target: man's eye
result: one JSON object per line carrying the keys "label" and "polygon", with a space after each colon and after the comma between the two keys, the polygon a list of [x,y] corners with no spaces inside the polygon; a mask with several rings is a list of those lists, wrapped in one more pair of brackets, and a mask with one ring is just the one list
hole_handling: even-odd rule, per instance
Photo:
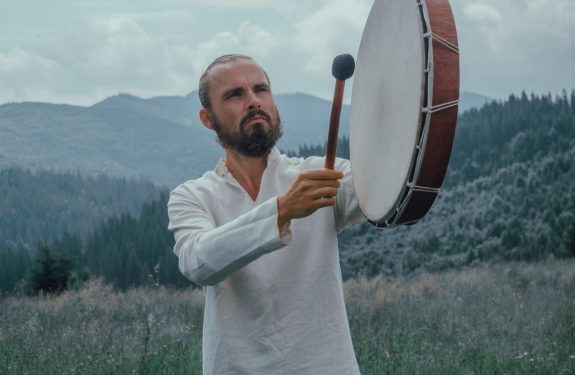
{"label": "man's eye", "polygon": [[241,96],[241,92],[233,92],[229,93],[226,97],[228,99],[235,97],[237,97]]}

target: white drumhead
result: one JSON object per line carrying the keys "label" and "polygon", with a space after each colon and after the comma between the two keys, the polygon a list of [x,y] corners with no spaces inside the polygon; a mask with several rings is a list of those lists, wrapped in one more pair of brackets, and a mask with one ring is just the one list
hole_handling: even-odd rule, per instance
{"label": "white drumhead", "polygon": [[357,58],[353,87],[350,120],[350,149],[354,187],[361,209],[368,219],[381,223],[394,213],[405,189],[414,157],[419,131],[423,92],[424,68],[424,47],[422,35],[422,23],[417,2],[413,0],[376,0],[366,23]]}

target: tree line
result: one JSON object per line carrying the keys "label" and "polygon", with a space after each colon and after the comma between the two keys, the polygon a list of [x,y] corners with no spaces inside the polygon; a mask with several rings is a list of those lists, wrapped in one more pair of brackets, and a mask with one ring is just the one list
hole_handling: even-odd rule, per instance
{"label": "tree line", "polygon": [[123,212],[137,214],[143,202],[156,198],[161,189],[148,181],[113,177],[105,175],[86,176],[78,172],[35,171],[14,167],[0,169],[0,249],[24,247],[34,252],[37,242],[51,239],[68,232],[83,237],[92,231],[95,226],[112,215]]}
{"label": "tree line", "polygon": [[435,271],[487,262],[510,261],[535,261],[551,257],[562,258],[575,256],[575,165],[575,92],[564,92],[558,96],[511,95],[507,101],[490,103],[481,108],[468,111],[459,117],[449,168],[441,192],[429,213],[416,225],[380,231],[375,231],[365,225],[341,237],[342,267],[346,276],[388,274],[403,274],[422,271]]}
{"label": "tree line", "polygon": [[0,252],[0,264],[2,268],[0,275],[0,289],[6,292],[35,293],[39,292],[52,293],[80,286],[90,277],[99,278],[119,289],[125,289],[137,286],[165,286],[180,287],[191,285],[179,272],[177,258],[173,252],[174,239],[172,233],[167,230],[168,221],[166,209],[168,196],[167,192],[162,192],[158,199],[144,203],[138,216],[128,213],[117,214],[105,220],[83,239],[78,236],[67,232],[49,241],[40,241],[33,256],[26,248],[10,248]]}
{"label": "tree line", "polygon": [[[380,231],[366,224],[355,227],[340,235],[341,263],[344,277],[406,274],[422,271],[436,271],[480,263],[512,260],[533,261],[551,257],[562,258],[575,256],[575,134],[575,92],[556,96],[512,95],[506,102],[495,102],[460,115],[449,169],[441,193],[428,215],[416,225]],[[41,180],[48,189],[33,187],[33,173],[12,169],[1,172],[0,184],[14,202],[2,201],[2,212],[10,212],[18,225],[11,227],[5,222],[0,225],[5,238],[11,237],[0,246],[0,289],[5,291],[22,290],[55,291],[81,284],[87,277],[100,277],[119,288],[147,285],[185,286],[190,284],[180,274],[173,250],[173,234],[167,230],[167,192],[125,183],[124,188],[106,186],[106,177],[99,184],[92,181],[74,184],[65,176],[41,172]],[[91,206],[118,208],[121,202],[141,199],[152,190],[155,199],[139,204],[140,210],[119,209],[104,219],[92,212]],[[325,145],[304,145],[290,156],[325,155]],[[339,142],[338,155],[349,157],[349,139],[344,137]],[[87,216],[98,217],[99,223],[86,230],[86,224],[79,225]],[[71,206],[83,206],[82,214],[72,214]],[[40,216],[36,204],[50,213]],[[62,220],[57,228],[43,231],[37,228],[49,228]]]}

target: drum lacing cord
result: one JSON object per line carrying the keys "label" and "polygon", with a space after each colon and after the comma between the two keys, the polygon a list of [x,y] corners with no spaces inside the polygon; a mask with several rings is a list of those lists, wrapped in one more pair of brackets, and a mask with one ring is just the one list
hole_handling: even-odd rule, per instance
{"label": "drum lacing cord", "polygon": [[438,105],[425,108],[424,107],[422,111],[425,113],[433,113],[457,106],[459,104],[459,100],[454,100],[454,101],[438,104]]}
{"label": "drum lacing cord", "polygon": [[415,191],[425,192],[432,193],[439,193],[440,189],[441,188],[435,188],[420,186],[413,184],[410,187]]}
{"label": "drum lacing cord", "polygon": [[423,35],[424,37],[429,38],[435,39],[437,41],[442,44],[449,49],[459,55],[459,49],[457,45],[450,42],[443,38],[438,35],[437,35],[432,32],[428,32]]}

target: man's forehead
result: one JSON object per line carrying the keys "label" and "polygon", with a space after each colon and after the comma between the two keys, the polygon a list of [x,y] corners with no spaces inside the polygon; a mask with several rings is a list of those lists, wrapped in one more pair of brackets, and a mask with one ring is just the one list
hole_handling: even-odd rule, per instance
{"label": "man's forehead", "polygon": [[247,83],[255,84],[264,83],[269,83],[266,75],[263,69],[256,63],[252,60],[246,59],[238,59],[214,66],[210,71],[208,75],[209,84],[211,89],[222,86],[230,86]]}

